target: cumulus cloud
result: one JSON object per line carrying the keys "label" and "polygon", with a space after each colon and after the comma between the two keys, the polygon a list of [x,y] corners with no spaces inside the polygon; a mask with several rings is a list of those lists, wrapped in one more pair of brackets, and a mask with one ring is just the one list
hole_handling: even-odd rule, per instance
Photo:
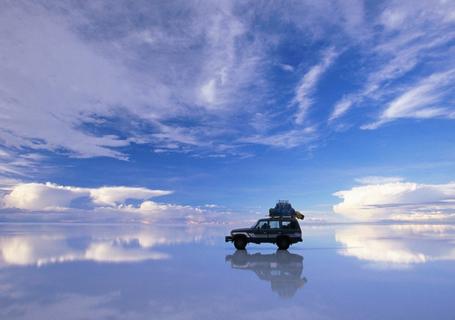
{"label": "cumulus cloud", "polygon": [[211,223],[222,224],[231,222],[237,219],[242,220],[241,216],[214,204],[208,205],[194,206],[171,203],[157,202],[150,199],[171,194],[173,191],[136,187],[116,186],[93,188],[85,188],[59,185],[54,183],[28,183],[16,182],[0,192],[0,209],[9,214],[3,216],[4,221],[33,221],[72,222],[108,222],[113,223],[128,222],[152,224],[158,221],[166,223],[174,223],[186,225]]}
{"label": "cumulus cloud", "polygon": [[120,186],[118,187],[103,187],[92,189],[90,189],[90,196],[95,204],[114,206],[123,203],[128,199],[140,199],[138,200],[148,199],[154,197],[167,195],[172,193],[172,191],[162,190],[154,190],[145,188],[133,187],[128,187]]}
{"label": "cumulus cloud", "polygon": [[7,208],[14,208],[35,211],[42,211],[63,210],[79,207],[73,201],[80,199],[86,206],[95,207],[109,207],[114,208],[125,205],[126,200],[145,200],[154,197],[166,195],[172,193],[171,191],[161,190],[156,190],[145,188],[120,186],[114,187],[86,188],[82,188],[71,186],[63,186],[48,182],[46,183],[20,183],[12,187],[11,191],[3,197],[3,206]]}
{"label": "cumulus cloud", "polygon": [[424,184],[408,182],[388,182],[386,183],[370,184],[354,187],[348,190],[339,191],[333,194],[343,200],[341,203],[334,205],[333,210],[336,213],[355,220],[378,220],[382,219],[405,220],[416,221],[414,220],[451,219],[455,218],[455,182],[444,184]]}

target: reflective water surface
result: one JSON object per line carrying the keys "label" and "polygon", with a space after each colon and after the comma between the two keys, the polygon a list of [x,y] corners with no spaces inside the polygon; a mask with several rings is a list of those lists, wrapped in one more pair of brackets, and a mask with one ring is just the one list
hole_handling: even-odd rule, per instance
{"label": "reflective water surface", "polygon": [[225,243],[223,237],[230,227],[196,226],[88,225],[71,225],[9,224],[0,224],[0,319],[264,319],[275,319],[287,317],[317,319],[455,319],[455,225],[361,225],[303,226],[304,242],[293,246],[286,252],[277,251],[273,245],[249,245],[246,251],[236,251],[231,244]]}

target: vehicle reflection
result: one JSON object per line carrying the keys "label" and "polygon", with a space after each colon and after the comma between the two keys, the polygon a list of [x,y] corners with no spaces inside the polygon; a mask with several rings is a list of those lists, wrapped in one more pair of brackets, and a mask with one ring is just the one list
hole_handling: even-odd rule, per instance
{"label": "vehicle reflection", "polygon": [[225,260],[230,262],[233,269],[253,270],[260,279],[271,283],[271,289],[283,298],[289,298],[294,296],[299,289],[303,287],[308,280],[302,276],[303,270],[303,258],[301,255],[290,253],[287,251],[278,250],[272,254],[266,254],[258,253],[250,254],[245,250],[237,250],[234,254],[225,256]]}

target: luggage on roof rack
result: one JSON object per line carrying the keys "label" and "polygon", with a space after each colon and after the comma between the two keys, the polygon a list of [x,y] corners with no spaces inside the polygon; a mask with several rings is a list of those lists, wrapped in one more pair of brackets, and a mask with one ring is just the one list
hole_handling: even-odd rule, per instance
{"label": "luggage on roof rack", "polygon": [[301,213],[295,210],[289,202],[290,201],[284,200],[278,200],[274,208],[270,208],[269,211],[269,216],[272,217],[291,217],[300,219],[304,219],[304,215]]}

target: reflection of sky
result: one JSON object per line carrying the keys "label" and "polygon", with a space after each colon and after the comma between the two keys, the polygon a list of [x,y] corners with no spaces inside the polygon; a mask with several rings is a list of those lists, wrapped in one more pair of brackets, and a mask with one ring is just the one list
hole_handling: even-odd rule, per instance
{"label": "reflection of sky", "polygon": [[173,228],[169,231],[169,227],[129,228],[124,228],[119,232],[109,232],[109,228],[86,228],[81,230],[73,228],[66,228],[52,229],[52,233],[40,232],[25,234],[16,234],[0,237],[0,265],[35,265],[39,266],[47,264],[86,260],[101,262],[130,262],[154,259],[164,259],[169,258],[167,254],[154,250],[155,246],[166,244],[173,244],[185,242],[196,242],[200,237],[201,230],[194,228]]}
{"label": "reflection of sky", "polygon": [[[448,258],[453,242],[450,237],[452,226],[349,226],[303,227],[304,242],[291,247],[288,253],[280,254],[273,245],[250,245],[248,252],[236,252],[231,243],[223,243],[224,228],[132,226],[36,226],[0,225],[0,232],[0,319],[230,319],[275,319],[279,318],[312,319],[429,319],[451,319],[455,309],[451,301],[455,287],[455,273],[454,262]],[[363,267],[370,256],[347,254],[362,246],[367,251],[396,249],[397,254],[423,254],[426,260],[404,269],[387,268],[377,269]],[[357,242],[348,243],[346,236],[364,227],[364,237]],[[369,247],[368,236],[377,243],[385,242],[382,247]]]}
{"label": "reflection of sky", "polygon": [[400,268],[437,260],[455,260],[455,225],[404,225],[395,225],[373,226],[360,225],[343,228],[336,231],[336,240],[346,246],[338,252],[346,256],[352,256],[369,262],[376,267],[391,267]]}

